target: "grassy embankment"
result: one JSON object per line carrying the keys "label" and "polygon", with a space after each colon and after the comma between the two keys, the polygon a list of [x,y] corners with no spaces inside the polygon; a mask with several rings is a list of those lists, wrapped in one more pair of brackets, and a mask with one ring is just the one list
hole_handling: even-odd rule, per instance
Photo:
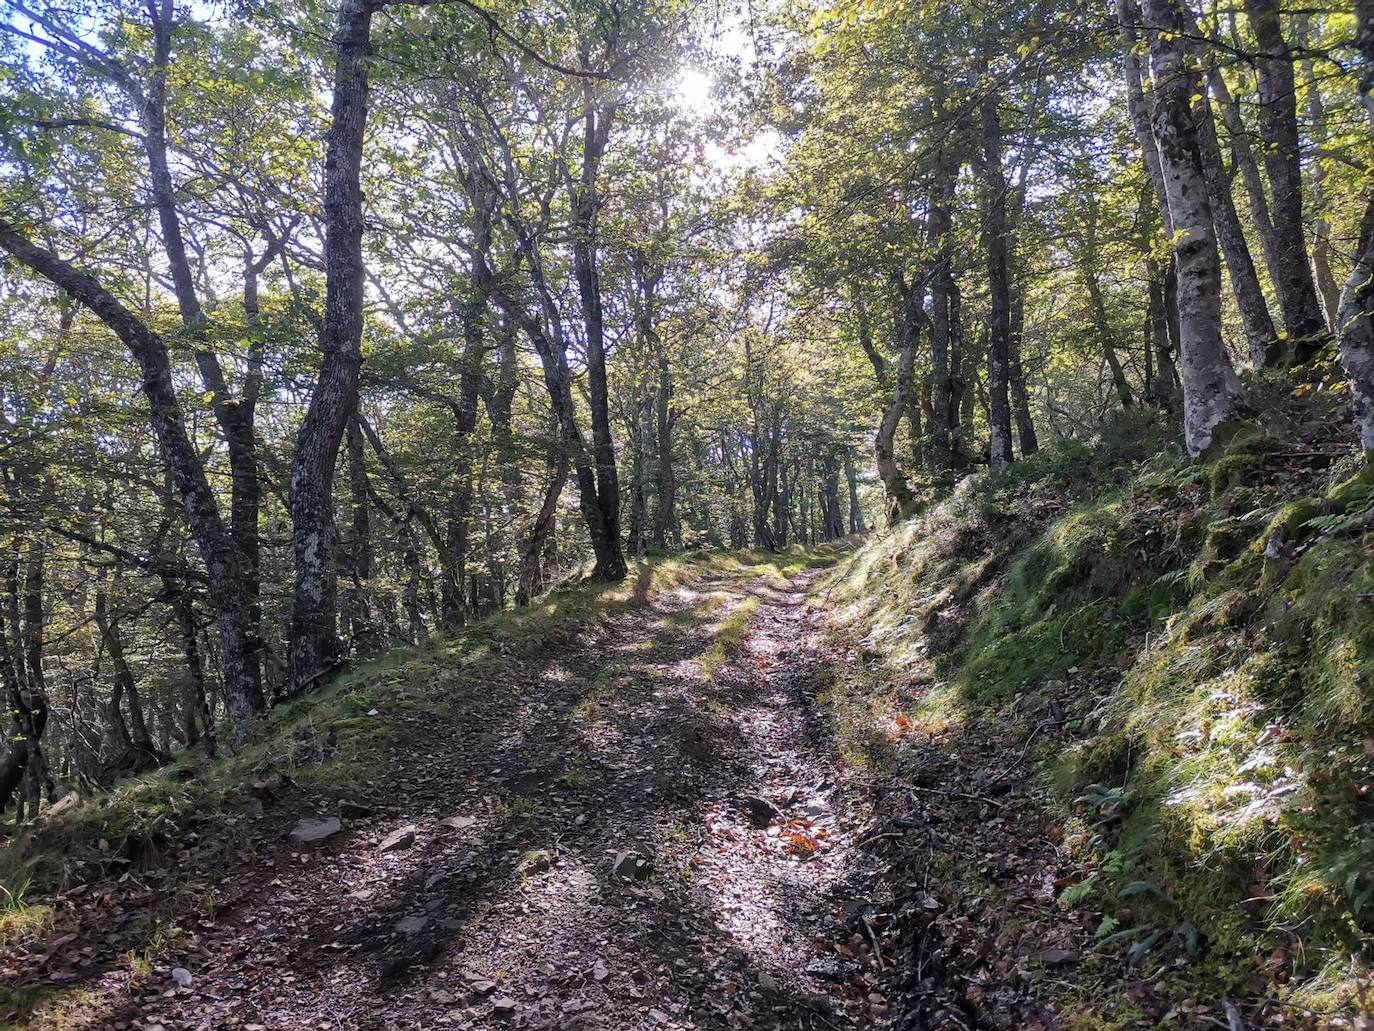
{"label": "grassy embankment", "polygon": [[[1094,443],[1057,446],[999,473],[966,479],[943,503],[875,538],[843,564],[828,587],[840,632],[857,645],[867,671],[839,678],[831,697],[859,762],[883,754],[863,742],[892,732],[893,720],[939,734],[968,720],[1017,727],[1013,747],[1027,749],[1051,818],[1080,865],[1077,877],[1058,894],[1064,909],[1098,914],[1099,963],[1180,964],[1194,985],[1220,998],[1272,993],[1319,1011],[1365,1006],[1354,995],[1354,972],[1366,968],[1374,933],[1374,603],[1374,477],[1351,446],[1330,442],[1331,415],[1344,399],[1286,399],[1267,409],[1260,428],[1242,429],[1199,463],[1169,447],[1156,416],[1128,411]],[[1031,725],[1024,713],[1063,713],[1058,726]]]}

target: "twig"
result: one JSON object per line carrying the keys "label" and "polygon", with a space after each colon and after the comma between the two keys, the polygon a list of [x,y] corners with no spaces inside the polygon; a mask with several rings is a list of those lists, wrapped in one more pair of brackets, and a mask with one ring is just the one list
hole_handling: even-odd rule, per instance
{"label": "twig", "polygon": [[1041,730],[1055,726],[1062,726],[1068,721],[1068,717],[1055,721],[1043,721],[1032,730],[1017,758],[1008,766],[994,776],[993,781],[999,781],[1018,767],[1025,759],[1032,743]]}
{"label": "twig", "polygon": [[861,839],[855,843],[855,847],[861,847],[867,844],[881,840],[891,838],[897,838],[906,836],[907,831],[899,830],[897,831],[890,831],[871,834]]}
{"label": "twig", "polygon": [[999,808],[1005,808],[1004,804],[988,796],[936,788],[907,785],[910,791],[931,793],[953,798],[958,798],[987,803]]}
{"label": "twig", "polygon": [[882,953],[880,944],[869,920],[865,915],[860,917],[863,926],[867,932],[873,947],[873,954],[879,970],[881,971],[885,970],[885,965],[882,957]]}

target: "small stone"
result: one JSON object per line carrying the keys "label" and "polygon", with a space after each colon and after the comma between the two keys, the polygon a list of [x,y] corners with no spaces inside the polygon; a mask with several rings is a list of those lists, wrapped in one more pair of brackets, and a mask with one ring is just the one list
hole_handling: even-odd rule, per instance
{"label": "small stone", "polygon": [[765,799],[755,796],[745,796],[740,799],[740,803],[747,813],[752,824],[759,829],[764,829],[782,816],[781,811],[774,805]]}
{"label": "small stone", "polygon": [[296,842],[304,844],[312,844],[322,842],[342,831],[342,822],[336,817],[329,817],[322,819],[302,818],[290,832],[290,837]]}
{"label": "small stone", "polygon": [[180,987],[190,987],[193,979],[191,973],[186,968],[180,967],[171,969],[170,976]]}
{"label": "small stone", "polygon": [[373,815],[375,810],[371,805],[353,800],[344,799],[339,801],[338,810],[341,817],[351,819],[363,818]]}
{"label": "small stone", "polygon": [[1070,964],[1079,962],[1081,958],[1078,952],[1072,950],[1053,948],[1033,953],[1028,956],[1030,960],[1042,963],[1048,966],[1056,966]]}
{"label": "small stone", "polygon": [[507,996],[503,996],[496,999],[492,1002],[493,1013],[498,1016],[508,1017],[514,1014],[518,1008],[517,1002],[513,999]]}
{"label": "small stone", "polygon": [[516,868],[516,872],[523,876],[530,876],[547,871],[552,866],[553,856],[549,850],[533,850],[525,853]]}
{"label": "small stone", "polygon": [[428,925],[428,917],[424,915],[412,915],[403,918],[395,924],[395,929],[403,935],[412,936],[423,930]]}
{"label": "small stone", "polygon": [[475,817],[469,816],[459,815],[446,818],[440,821],[439,825],[445,828],[455,830],[465,830],[474,826],[477,822]]}
{"label": "small stone", "polygon": [[378,847],[378,851],[384,854],[395,851],[407,849],[414,845],[416,840],[416,828],[412,825],[408,825],[395,831],[382,840]]}
{"label": "small stone", "polygon": [[595,981],[600,982],[605,981],[609,975],[609,971],[602,960],[597,959],[592,969],[592,976]]}
{"label": "small stone", "polygon": [[627,881],[641,880],[650,876],[653,871],[653,860],[651,856],[636,850],[624,850],[617,855],[612,866],[612,875],[620,880]]}

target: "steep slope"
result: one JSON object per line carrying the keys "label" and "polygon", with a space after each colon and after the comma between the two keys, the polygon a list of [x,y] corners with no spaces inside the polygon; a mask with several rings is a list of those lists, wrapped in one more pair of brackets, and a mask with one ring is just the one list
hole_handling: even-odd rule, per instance
{"label": "steep slope", "polygon": [[[1259,429],[1240,430],[1199,464],[1163,446],[1165,434],[1152,413],[1128,410],[1091,445],[1062,445],[996,475],[971,477],[940,505],[870,542],[843,565],[829,586],[834,632],[862,657],[862,671],[839,679],[831,701],[854,746],[919,784],[952,772],[930,758],[973,747],[1001,752],[963,769],[979,782],[942,786],[993,799],[1030,778],[1047,804],[1034,834],[1051,841],[1068,867],[1052,886],[1063,920],[1092,928],[1090,968],[1120,967],[1136,985],[1115,1000],[1101,1000],[1090,975],[1064,982],[1058,1007],[1096,1027],[1114,1019],[1129,1027],[1211,1004],[1211,1021],[1289,1022],[1317,1021],[1316,1012],[1369,1009],[1367,965],[1374,926],[1374,569],[1369,542],[1374,516],[1374,480],[1346,439],[1330,441],[1329,400],[1276,395]],[[955,874],[968,894],[989,890],[988,878],[968,868]],[[906,861],[919,870],[925,859],[907,845]]]}

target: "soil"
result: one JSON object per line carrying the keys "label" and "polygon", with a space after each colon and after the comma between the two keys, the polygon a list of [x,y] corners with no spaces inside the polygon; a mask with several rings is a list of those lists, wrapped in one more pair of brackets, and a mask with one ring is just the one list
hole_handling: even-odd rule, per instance
{"label": "soil", "polygon": [[[103,956],[139,896],[87,909],[85,929],[36,958],[46,971],[79,970],[92,1002],[65,1015],[64,1028],[168,1029],[666,1028],[1057,1027],[1051,984],[1076,975],[1092,930],[1065,917],[1053,899],[1065,869],[1052,836],[1015,776],[992,777],[1016,757],[997,741],[934,737],[905,745],[926,771],[916,782],[883,782],[845,761],[822,697],[842,666],[860,661],[823,632],[807,598],[819,573],[812,569],[784,582],[768,576],[714,575],[656,597],[569,642],[528,656],[496,655],[465,674],[480,700],[436,713],[378,712],[401,727],[384,759],[385,778],[355,787],[343,804],[289,786],[268,792],[248,818],[240,863],[203,873],[210,898],[194,898],[163,953],[139,975]],[[338,816],[342,828],[317,843],[297,841],[291,830]],[[723,627],[748,615],[745,633],[722,652]]]}

